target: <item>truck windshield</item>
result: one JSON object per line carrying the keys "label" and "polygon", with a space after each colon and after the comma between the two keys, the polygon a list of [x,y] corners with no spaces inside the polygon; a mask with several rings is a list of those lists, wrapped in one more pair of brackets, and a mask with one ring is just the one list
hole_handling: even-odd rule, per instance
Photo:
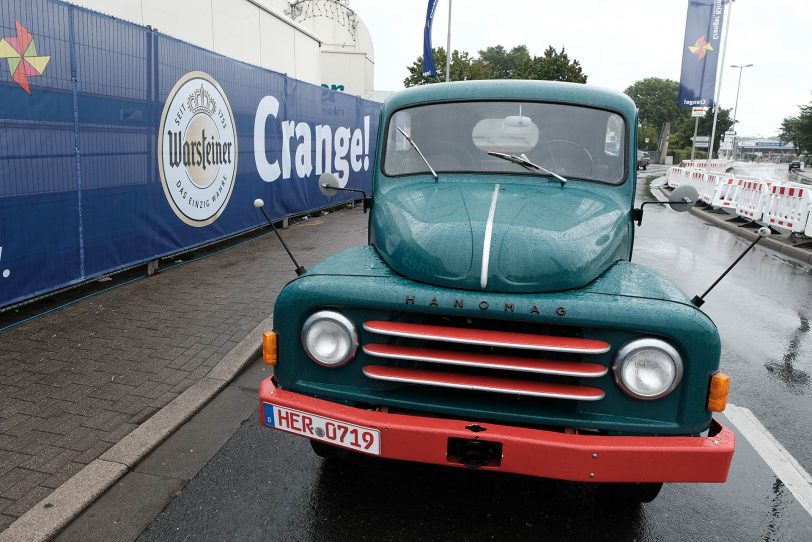
{"label": "truck windshield", "polygon": [[[624,161],[626,144],[625,123],[620,115],[608,111],[580,106],[547,103],[482,101],[478,102],[455,102],[412,107],[398,111],[390,118],[382,170],[388,177],[430,173],[431,167],[438,173],[464,173],[537,175],[518,164],[487,154],[491,152],[520,156],[570,180],[577,179],[617,184],[624,182],[626,171]],[[402,133],[413,139],[425,156],[424,160]]]}

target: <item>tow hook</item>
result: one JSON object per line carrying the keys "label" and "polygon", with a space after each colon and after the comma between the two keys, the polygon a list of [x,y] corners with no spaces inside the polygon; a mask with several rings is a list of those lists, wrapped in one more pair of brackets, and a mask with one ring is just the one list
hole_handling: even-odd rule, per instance
{"label": "tow hook", "polygon": [[479,468],[483,466],[498,466],[501,464],[502,452],[502,444],[498,442],[471,439],[449,438],[447,454],[447,460],[456,463],[460,463],[470,468]]}

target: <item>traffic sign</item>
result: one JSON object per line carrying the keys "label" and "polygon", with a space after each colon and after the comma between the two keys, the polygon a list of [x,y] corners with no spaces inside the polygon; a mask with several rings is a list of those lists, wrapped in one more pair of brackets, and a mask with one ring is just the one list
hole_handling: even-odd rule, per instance
{"label": "traffic sign", "polygon": [[692,117],[697,117],[701,118],[705,117],[706,113],[709,108],[705,107],[693,107],[692,110]]}
{"label": "traffic sign", "polygon": [[709,142],[710,138],[709,136],[698,136],[694,137],[689,138],[696,143],[698,144],[703,143],[707,144]]}

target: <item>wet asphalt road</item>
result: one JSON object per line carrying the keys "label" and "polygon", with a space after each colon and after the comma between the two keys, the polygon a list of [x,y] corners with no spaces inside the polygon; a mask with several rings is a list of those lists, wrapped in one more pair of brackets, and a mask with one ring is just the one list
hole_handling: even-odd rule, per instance
{"label": "wet asphalt road", "polygon": [[793,541],[812,541],[812,520],[747,445],[739,447],[728,484],[667,485],[655,502],[639,507],[613,502],[594,485],[569,483],[488,472],[395,462],[358,456],[345,461],[325,461],[315,456],[305,440],[258,426],[256,414],[251,416],[203,470],[141,535],[138,542],[254,540],[328,542],[383,541],[554,541],[558,540],[635,541]]}
{"label": "wet asphalt road", "polygon": [[[812,540],[812,520],[740,435],[730,477],[726,484],[668,484],[656,501],[638,508],[611,501],[595,486],[357,457],[343,462],[324,461],[313,454],[306,440],[260,427],[256,412],[249,410],[238,430],[139,537],[141,541],[186,540],[300,540],[304,541],[407,540]],[[812,272],[757,247],[709,296],[703,309],[716,321],[723,339],[722,369],[733,377],[731,402],[750,409],[808,471],[812,470],[812,452],[807,435],[812,434],[812,392],[808,378],[812,369],[812,340],[808,320],[812,307]],[[673,279],[689,296],[704,291],[748,243],[704,222],[701,217],[648,207],[642,228],[638,229],[634,259]],[[647,196],[642,175],[639,196]]]}
{"label": "wet asphalt road", "polygon": [[[812,433],[812,389],[810,381],[812,370],[812,334],[809,327],[812,314],[812,270],[781,258],[776,253],[756,246],[708,296],[702,308],[717,324],[722,340],[721,370],[731,376],[731,403],[751,409],[762,423],[800,463],[808,472],[812,472],[812,448],[809,437]],[[714,226],[694,215],[680,214],[647,205],[643,225],[638,230],[635,242],[634,261],[651,267],[673,281],[690,296],[703,293],[750,243]],[[738,173],[767,177],[771,169],[774,177],[780,172],[779,165],[754,165],[737,168]]]}

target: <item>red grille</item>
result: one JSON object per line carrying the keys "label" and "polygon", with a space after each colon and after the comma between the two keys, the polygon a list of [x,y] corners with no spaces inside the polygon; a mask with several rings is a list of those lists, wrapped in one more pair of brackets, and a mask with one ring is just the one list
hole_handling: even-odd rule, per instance
{"label": "red grille", "polygon": [[[372,379],[410,384],[549,398],[589,401],[601,400],[604,396],[602,389],[572,384],[539,381],[539,376],[549,375],[555,377],[594,378],[603,377],[609,369],[600,363],[553,359],[538,359],[527,350],[580,355],[594,355],[609,352],[610,344],[600,340],[433,325],[380,321],[364,322],[364,330],[375,334],[421,341],[421,346],[397,344],[367,344],[362,347],[367,355],[381,359],[418,362],[431,366],[431,370],[390,366],[366,365],[363,370],[365,375]],[[454,366],[473,369],[474,374],[450,372]],[[461,345],[469,350],[479,347],[482,351],[461,351],[460,346],[453,347],[448,344]],[[437,344],[437,348],[422,345],[426,341]]]}
{"label": "red grille", "polygon": [[599,389],[581,386],[538,382],[531,382],[522,380],[475,375],[463,375],[394,367],[372,366],[365,366],[363,370],[366,376],[379,380],[461,389],[550,398],[592,401],[601,400],[604,396],[604,392]]}
{"label": "red grille", "polygon": [[363,347],[364,352],[371,356],[385,358],[451,365],[503,370],[510,370],[533,373],[590,378],[599,377],[607,373],[607,368],[601,364],[524,358],[519,357],[467,352],[461,352],[393,345],[369,344]]}
{"label": "red grille", "polygon": [[549,336],[521,333],[462,328],[417,324],[381,321],[369,321],[364,323],[364,328],[373,333],[392,336],[448,342],[454,343],[544,351],[589,354],[600,354],[610,351],[610,345],[603,341],[587,339]]}

